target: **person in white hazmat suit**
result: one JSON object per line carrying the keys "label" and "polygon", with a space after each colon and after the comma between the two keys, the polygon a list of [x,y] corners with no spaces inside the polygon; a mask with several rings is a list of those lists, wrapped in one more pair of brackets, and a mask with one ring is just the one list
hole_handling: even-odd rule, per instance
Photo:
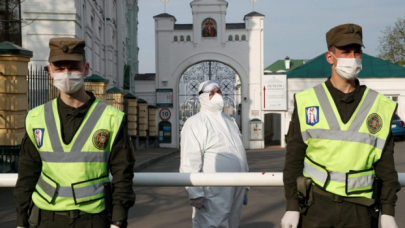
{"label": "person in white hazmat suit", "polygon": [[[220,82],[216,80],[203,82],[199,87],[199,99],[201,106],[201,111],[187,120],[182,130],[181,137],[181,157],[180,172],[186,173],[201,172],[248,172],[248,166],[246,156],[246,152],[242,143],[242,136],[234,120],[222,112],[224,105],[221,91]],[[189,194],[190,203],[193,207],[192,220],[193,228],[238,228],[244,200],[247,195],[247,187],[186,187]]]}

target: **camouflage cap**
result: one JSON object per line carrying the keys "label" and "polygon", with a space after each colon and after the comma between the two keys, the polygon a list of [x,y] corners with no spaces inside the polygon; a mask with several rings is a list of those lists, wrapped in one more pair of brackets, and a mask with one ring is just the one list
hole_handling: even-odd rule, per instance
{"label": "camouflage cap", "polygon": [[64,37],[60,37],[58,38],[52,38],[49,42],[50,52],[48,61],[51,63],[59,61],[81,61],[86,58],[85,57],[85,51],[84,49],[86,45],[84,40],[78,38]]}
{"label": "camouflage cap", "polygon": [[362,30],[361,26],[354,24],[344,24],[335,27],[331,29],[326,33],[326,37],[327,45],[328,49],[332,46],[340,47],[352,44],[358,44],[364,47],[362,39]]}

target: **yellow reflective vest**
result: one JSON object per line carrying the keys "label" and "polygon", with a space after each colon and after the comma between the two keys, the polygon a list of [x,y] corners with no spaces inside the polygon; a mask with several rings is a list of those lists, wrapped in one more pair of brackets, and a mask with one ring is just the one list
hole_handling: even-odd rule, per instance
{"label": "yellow reflective vest", "polygon": [[96,99],[88,111],[80,127],[69,145],[64,144],[61,134],[61,125],[58,113],[57,103],[57,99],[53,100],[30,111],[27,116],[26,123],[26,130],[31,140],[36,147],[42,160],[42,171],[32,196],[33,203],[41,209],[52,211],[80,210],[89,213],[98,213],[104,210],[104,188],[103,183],[109,181],[109,173],[107,165],[113,143],[120,127],[124,114],[120,111]]}
{"label": "yellow reflective vest", "polygon": [[303,175],[311,178],[315,184],[327,191],[345,197],[361,197],[372,198],[372,186],[375,174],[373,166],[381,157],[384,148],[391,128],[391,120],[397,104],[385,96],[367,88],[365,91],[361,101],[349,121],[345,125],[342,121],[334,101],[325,84],[324,83],[312,88],[296,94],[297,109],[299,118],[302,137],[304,142],[308,145],[304,162],[304,166]]}

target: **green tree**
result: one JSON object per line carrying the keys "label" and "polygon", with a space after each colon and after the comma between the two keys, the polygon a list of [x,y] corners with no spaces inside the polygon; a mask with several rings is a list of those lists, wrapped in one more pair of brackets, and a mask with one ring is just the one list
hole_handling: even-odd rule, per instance
{"label": "green tree", "polygon": [[405,17],[403,18],[398,18],[394,25],[395,26],[387,26],[385,30],[381,32],[384,34],[381,38],[379,36],[380,44],[378,48],[379,53],[378,57],[388,61],[402,65],[405,65]]}

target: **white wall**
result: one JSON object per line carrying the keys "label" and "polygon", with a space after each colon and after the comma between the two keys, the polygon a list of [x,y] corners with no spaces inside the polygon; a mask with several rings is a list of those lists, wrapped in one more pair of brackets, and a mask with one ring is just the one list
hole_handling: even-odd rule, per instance
{"label": "white wall", "polygon": [[140,99],[147,101],[148,105],[156,105],[156,85],[155,81],[144,81],[139,80],[135,81],[135,96]]}
{"label": "white wall", "polygon": [[[23,47],[32,51],[34,55],[29,65],[48,66],[49,48],[49,39],[56,37],[75,37],[84,39],[86,42],[86,58],[90,65],[90,74],[98,74],[110,80],[109,88],[115,86],[122,89],[124,73],[124,67],[126,60],[126,40],[127,36],[126,11],[126,1],[106,0],[77,0],[61,1],[47,0],[32,0],[24,2],[21,6],[22,19],[31,20],[35,20],[31,25],[22,27],[22,33]],[[105,50],[107,50],[107,60],[105,57]],[[111,19],[104,21],[104,17]]]}

